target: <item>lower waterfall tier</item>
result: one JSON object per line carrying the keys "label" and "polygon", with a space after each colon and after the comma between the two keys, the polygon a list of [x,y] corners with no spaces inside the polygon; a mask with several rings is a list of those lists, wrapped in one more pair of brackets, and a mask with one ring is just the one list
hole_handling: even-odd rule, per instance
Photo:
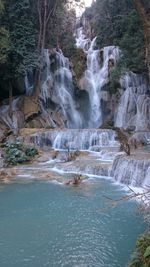
{"label": "lower waterfall tier", "polygon": [[[86,174],[87,175],[93,175],[109,177],[122,184],[129,185],[135,187],[145,187],[150,185],[150,151],[149,146],[137,149],[138,150],[131,150],[131,155],[126,157],[125,152],[119,152],[120,143],[116,139],[116,135],[114,131],[110,130],[99,130],[93,129],[89,130],[63,129],[61,130],[50,130],[44,131],[19,138],[20,141],[36,144],[49,153],[49,158],[51,161],[49,167],[58,172]],[[71,152],[73,156],[69,161],[66,157],[70,157]],[[74,156],[77,151],[77,154]]]}
{"label": "lower waterfall tier", "polygon": [[27,142],[32,142],[42,147],[46,146],[50,146],[54,149],[60,149],[79,150],[93,150],[93,151],[97,150],[101,147],[105,147],[118,146],[118,144],[115,140],[116,135],[114,131],[110,130],[85,129],[81,130],[75,129],[66,129],[62,130],[50,130],[42,132],[37,133],[25,138]]}

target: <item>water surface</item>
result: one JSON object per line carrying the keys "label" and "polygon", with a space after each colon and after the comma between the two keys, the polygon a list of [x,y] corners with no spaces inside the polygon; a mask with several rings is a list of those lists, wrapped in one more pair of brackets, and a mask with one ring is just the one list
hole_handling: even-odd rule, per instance
{"label": "water surface", "polygon": [[137,236],[145,230],[145,224],[137,212],[135,202],[124,202],[110,208],[106,196],[113,199],[123,197],[123,193],[118,186],[114,185],[109,181],[101,179],[97,179],[79,187],[72,187],[62,186],[46,182],[34,182],[27,184],[14,184],[1,187],[0,194],[0,267],[42,267],[46,266],[53,267],[122,267],[126,266],[134,247]]}

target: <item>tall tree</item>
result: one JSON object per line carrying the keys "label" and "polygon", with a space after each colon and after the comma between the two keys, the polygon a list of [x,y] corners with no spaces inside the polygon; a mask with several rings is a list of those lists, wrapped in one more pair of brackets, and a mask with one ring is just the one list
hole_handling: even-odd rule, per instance
{"label": "tall tree", "polygon": [[146,57],[146,58],[149,74],[149,80],[150,78],[150,4],[149,0],[133,0],[135,7],[137,10],[140,16],[141,21],[143,26],[144,35],[145,39]]}
{"label": "tall tree", "polygon": [[[2,25],[2,21],[1,23],[0,30],[0,64],[2,64],[6,62],[9,48],[10,43],[9,42],[9,33],[7,29]],[[4,2],[1,0],[0,1],[0,17],[1,18],[2,18],[3,14],[4,10],[5,12],[4,6]],[[0,21],[2,20],[0,19]]]}
{"label": "tall tree", "polygon": [[40,88],[40,82],[42,63],[43,52],[45,45],[46,37],[46,33],[50,19],[54,16],[55,12],[56,12],[57,6],[59,2],[58,0],[38,0],[37,2],[38,20],[38,46],[37,44],[39,59],[40,65],[39,69],[37,69],[35,74],[34,89],[34,94],[38,99]]}
{"label": "tall tree", "polygon": [[31,15],[30,4],[30,0],[5,0],[5,7],[4,11],[2,15],[2,22],[5,28],[9,33],[9,49],[7,55],[7,60],[4,61],[2,68],[0,65],[2,71],[0,76],[1,80],[5,83],[7,88],[9,88],[10,110],[10,115],[12,112],[12,102],[13,88],[14,82],[21,78],[21,76],[23,80],[27,71],[37,67],[37,58],[36,47],[35,34],[35,30],[33,22],[33,19]]}

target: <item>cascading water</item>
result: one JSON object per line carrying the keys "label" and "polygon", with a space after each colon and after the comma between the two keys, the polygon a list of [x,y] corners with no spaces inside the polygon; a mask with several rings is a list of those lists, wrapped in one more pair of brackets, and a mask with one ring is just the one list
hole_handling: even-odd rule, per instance
{"label": "cascading water", "polygon": [[33,73],[27,72],[25,78],[25,92],[27,96],[28,96],[32,95],[33,91]]}
{"label": "cascading water", "polygon": [[25,141],[34,143],[37,145],[43,146],[48,145],[52,146],[55,149],[59,149],[80,150],[93,150],[97,147],[109,147],[113,146],[118,147],[118,143],[115,140],[116,135],[114,131],[110,130],[103,130],[89,129],[91,130],[85,129],[82,130],[78,129],[67,129],[63,130],[54,130],[38,133],[31,136],[25,138]]}
{"label": "cascading water", "polygon": [[144,158],[139,160],[137,157],[137,159],[132,157],[118,156],[114,160],[110,175],[118,182],[123,184],[132,186],[137,187],[142,187],[149,186],[150,184],[150,175],[149,177],[150,171],[150,160]]}
{"label": "cascading water", "polygon": [[68,128],[80,128],[82,127],[82,123],[81,118],[79,113],[76,109],[73,97],[74,91],[73,93],[74,88],[73,87],[72,74],[69,68],[69,60],[63,56],[64,55],[60,52],[57,52],[58,68],[55,73],[55,93],[60,104],[62,108],[64,114],[68,119],[68,120],[67,124]]}
{"label": "cascading water", "polygon": [[102,123],[101,97],[101,90],[104,85],[108,83],[109,79],[109,66],[110,60],[114,66],[119,57],[119,48],[114,46],[105,47],[101,51],[97,49],[95,49],[96,45],[96,37],[92,40],[91,40],[84,35],[83,31],[83,27],[81,27],[77,29],[76,41],[76,45],[78,48],[82,48],[87,56],[87,70],[85,71],[84,80],[83,85],[84,83],[84,88],[81,88],[88,91],[90,100],[90,115],[88,125],[89,128],[95,128],[99,127]]}
{"label": "cascading water", "polygon": [[134,127],[136,131],[147,130],[149,129],[150,123],[150,99],[148,95],[147,95],[149,88],[149,87],[146,81],[142,76],[143,75],[138,75],[131,72],[130,73],[126,73],[120,80],[121,86],[125,91],[121,97],[117,112],[117,113],[115,121],[115,126],[123,128],[127,128]]}
{"label": "cascading water", "polygon": [[51,99],[61,107],[63,114],[66,119],[68,128],[82,128],[82,121],[80,115],[75,106],[75,103],[73,98],[74,94],[74,91],[72,78],[72,74],[70,70],[68,58],[64,57],[64,56],[61,50],[59,51],[54,50],[56,64],[56,68],[54,72],[51,71],[50,66],[50,55],[49,50],[45,50],[44,52],[45,62],[45,72],[46,78],[45,80],[43,76],[43,83],[41,87],[41,97],[44,102],[45,106],[47,107],[48,98],[49,99]]}

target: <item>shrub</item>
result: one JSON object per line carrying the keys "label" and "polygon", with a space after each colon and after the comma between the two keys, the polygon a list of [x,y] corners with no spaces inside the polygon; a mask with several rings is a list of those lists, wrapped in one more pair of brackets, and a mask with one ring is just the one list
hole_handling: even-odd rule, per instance
{"label": "shrub", "polygon": [[131,263],[130,262],[129,267],[149,267],[150,265],[150,233],[146,233],[138,238],[136,245],[136,250],[133,254],[132,256]]}
{"label": "shrub", "polygon": [[16,165],[18,163],[22,163],[27,161],[28,159],[24,152],[17,148],[9,147],[5,150],[4,158],[7,163],[11,165]]}
{"label": "shrub", "polygon": [[5,146],[4,158],[5,162],[9,165],[16,165],[22,163],[24,163],[30,160],[30,157],[33,157],[38,154],[38,150],[32,145],[23,145],[22,143],[18,142],[14,143],[6,143]]}
{"label": "shrub", "polygon": [[38,152],[37,148],[31,145],[30,146],[26,146],[25,148],[25,152],[26,156],[31,157],[33,157],[38,154]]}

